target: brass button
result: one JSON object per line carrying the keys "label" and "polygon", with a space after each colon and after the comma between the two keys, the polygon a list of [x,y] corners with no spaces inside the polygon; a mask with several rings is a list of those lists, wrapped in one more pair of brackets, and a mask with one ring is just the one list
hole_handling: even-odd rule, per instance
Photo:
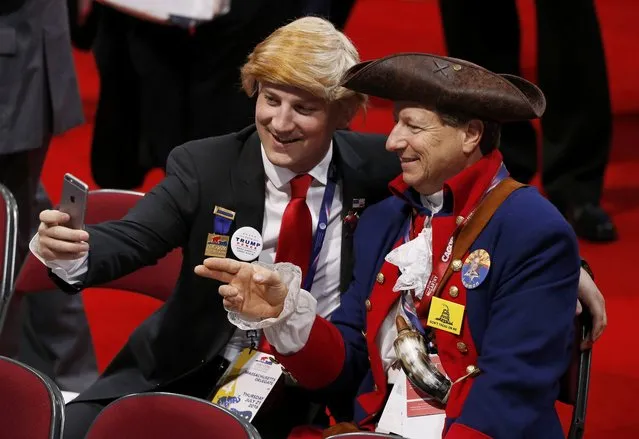
{"label": "brass button", "polygon": [[456,223],[457,225],[461,225],[465,218],[462,216],[457,216],[456,219]]}
{"label": "brass button", "polygon": [[468,348],[466,344],[465,343],[460,341],[461,342],[458,342],[456,346],[459,351],[459,352],[464,353],[468,352]]}
{"label": "brass button", "polygon": [[451,286],[449,290],[449,293],[452,298],[454,298],[458,297],[459,293],[459,291],[458,287],[454,286]]}
{"label": "brass button", "polygon": [[366,309],[366,310],[370,312],[372,308],[372,307],[371,303],[369,299],[366,299],[365,303]]}
{"label": "brass button", "polygon": [[476,369],[477,370],[476,366],[475,366],[471,364],[466,367],[466,373],[470,375],[475,373]]}
{"label": "brass button", "polygon": [[462,266],[462,261],[458,259],[456,259],[452,261],[452,267],[453,271],[457,272],[457,271],[461,270]]}
{"label": "brass button", "polygon": [[361,333],[362,334],[365,339],[367,335],[367,333],[366,332],[362,330]]}
{"label": "brass button", "polygon": [[380,273],[377,274],[376,279],[377,283],[382,284],[384,283],[385,279],[385,278],[384,274],[380,272]]}
{"label": "brass button", "polygon": [[374,391],[377,392],[378,391],[378,387],[375,383],[374,387]]}
{"label": "brass button", "polygon": [[453,68],[454,71],[460,71],[462,68],[462,66],[458,64],[453,64],[452,68]]}

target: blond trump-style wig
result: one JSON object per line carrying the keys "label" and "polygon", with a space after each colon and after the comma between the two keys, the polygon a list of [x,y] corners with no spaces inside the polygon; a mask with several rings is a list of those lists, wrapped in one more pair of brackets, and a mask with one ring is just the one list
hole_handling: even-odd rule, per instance
{"label": "blond trump-style wig", "polygon": [[279,28],[258,45],[248,57],[248,61],[241,69],[242,87],[250,97],[257,92],[259,84],[264,82],[297,87],[329,102],[342,101],[351,101],[359,106],[364,106],[366,99],[364,95],[339,86],[342,75],[352,66],[359,62],[359,54],[350,40],[327,20],[316,17],[304,17]]}

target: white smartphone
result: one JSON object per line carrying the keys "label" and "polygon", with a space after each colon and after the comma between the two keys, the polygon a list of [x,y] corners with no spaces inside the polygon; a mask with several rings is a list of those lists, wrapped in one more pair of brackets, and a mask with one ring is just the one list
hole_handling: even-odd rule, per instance
{"label": "white smartphone", "polygon": [[64,177],[62,193],[59,210],[70,215],[70,220],[65,226],[74,229],[83,229],[88,198],[88,185],[76,177],[71,174],[67,173]]}

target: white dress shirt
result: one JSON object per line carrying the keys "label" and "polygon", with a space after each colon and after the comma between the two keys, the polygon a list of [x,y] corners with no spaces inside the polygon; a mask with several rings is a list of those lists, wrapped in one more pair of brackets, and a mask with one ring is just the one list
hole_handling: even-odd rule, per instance
{"label": "white dress shirt", "polygon": [[[300,272],[290,271],[290,264],[275,264],[272,268],[278,271],[289,287],[289,292],[285,300],[284,309],[278,318],[266,319],[259,322],[253,322],[242,319],[237,313],[229,312],[229,320],[238,326],[246,329],[253,328],[263,329],[268,341],[279,352],[283,354],[290,354],[300,351],[308,340],[315,318],[315,306],[316,300],[313,295],[300,288]],[[376,339],[376,344],[381,354],[384,370],[388,373],[390,367],[396,359],[393,343],[397,336],[395,321],[396,316],[400,313],[406,317],[403,313],[399,295],[397,291],[397,302],[383,321]],[[398,247],[400,253],[411,244],[420,246],[423,253],[432,253],[432,238],[430,221],[427,221],[421,234],[410,242]],[[433,215],[441,210],[443,206],[443,190],[432,195],[420,197],[422,204],[430,209]],[[419,275],[423,280],[424,286],[430,276],[432,269],[432,257],[429,263],[423,265]],[[413,263],[410,256],[420,252],[403,252],[406,265]],[[296,280],[291,278],[297,276]]]}
{"label": "white dress shirt", "polygon": [[[316,304],[316,310],[323,317],[327,318],[340,305],[340,293],[339,288],[340,278],[342,225],[341,221],[342,201],[341,183],[338,182],[331,207],[325,236],[311,290],[312,297]],[[259,261],[268,264],[273,264],[283,214],[291,198],[290,180],[297,175],[288,169],[276,166],[269,161],[262,146],[262,156],[266,177],[265,206],[262,232],[263,246]],[[327,154],[318,165],[308,172],[314,179],[308,191],[306,201],[312,217],[313,230],[317,229],[322,201],[328,178],[328,173],[333,154],[332,142]],[[34,255],[64,281],[70,284],[80,283],[87,270],[88,256],[71,261],[57,260],[48,262],[39,256],[37,250],[39,242],[37,233],[30,242],[30,249]],[[231,362],[242,349],[249,346],[249,341],[245,331],[237,329],[223,352],[225,358]]]}
{"label": "white dress shirt", "polygon": [[[316,311],[324,317],[328,317],[340,305],[340,293],[339,289],[340,277],[342,226],[341,220],[342,200],[341,184],[338,183],[330,211],[326,232],[311,290],[311,294],[317,303]],[[266,264],[274,264],[282,216],[291,198],[290,182],[297,174],[288,169],[276,166],[270,162],[262,147],[262,156],[266,177],[266,196],[262,234],[263,240],[263,248],[258,260]],[[313,231],[317,230],[320,210],[328,178],[328,172],[333,154],[333,144],[321,162],[308,173],[314,178],[308,191],[306,201],[311,214]],[[250,346],[244,329],[238,328],[226,348],[224,356],[228,359],[235,356],[244,348]]]}

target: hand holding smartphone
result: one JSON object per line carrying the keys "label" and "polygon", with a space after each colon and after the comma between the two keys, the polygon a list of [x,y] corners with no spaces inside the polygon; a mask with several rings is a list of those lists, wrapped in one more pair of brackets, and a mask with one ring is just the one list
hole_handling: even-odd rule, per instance
{"label": "hand holding smartphone", "polygon": [[84,223],[88,197],[88,185],[76,177],[71,174],[67,173],[64,177],[61,201],[58,209],[70,216],[70,221],[64,225],[72,229],[80,230],[84,228]]}

